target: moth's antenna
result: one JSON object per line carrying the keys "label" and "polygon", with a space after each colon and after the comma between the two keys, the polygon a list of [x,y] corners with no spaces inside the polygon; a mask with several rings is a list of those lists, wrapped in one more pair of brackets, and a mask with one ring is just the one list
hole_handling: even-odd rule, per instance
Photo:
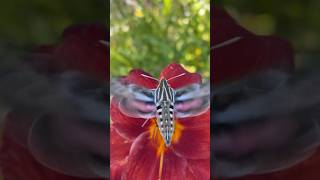
{"label": "moth's antenna", "polygon": [[103,40],[99,40],[99,43],[104,44],[102,45],[109,46],[110,45],[108,41]]}
{"label": "moth's antenna", "polygon": [[220,48],[234,43],[242,39],[244,37],[240,37],[238,36],[236,37],[235,37],[220,43],[211,47],[210,49],[212,50]]}
{"label": "moth's antenna", "polygon": [[172,77],[166,80],[169,81],[176,78],[180,77],[185,75],[187,73],[184,73],[180,74],[176,76]]}
{"label": "moth's antenna", "polygon": [[139,74],[142,76],[150,79],[155,80],[158,82],[159,82],[159,80],[151,76],[150,76],[143,74]]}

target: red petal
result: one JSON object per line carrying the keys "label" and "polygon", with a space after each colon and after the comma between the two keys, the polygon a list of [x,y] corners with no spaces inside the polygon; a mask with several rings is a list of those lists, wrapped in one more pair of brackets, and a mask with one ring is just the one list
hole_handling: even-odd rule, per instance
{"label": "red petal", "polygon": [[113,164],[118,162],[119,161],[123,161],[129,154],[130,149],[132,142],[125,139],[119,135],[116,131],[112,125],[110,128],[110,164]]}
{"label": "red petal", "polygon": [[137,138],[132,145],[132,147],[129,156],[125,174],[124,175],[126,180],[147,179],[158,179],[158,168],[159,160],[157,159],[156,150],[150,143],[149,134],[150,133],[146,132],[144,133],[143,133],[139,136]]}
{"label": "red petal", "polygon": [[279,38],[273,37],[269,37],[254,36],[250,37],[247,37],[227,46],[219,48],[214,50],[214,53],[211,53],[212,59],[215,59],[211,62],[214,74],[212,79],[216,84],[222,81],[227,80],[233,80],[238,79],[244,76],[249,74],[258,72],[262,70],[272,69],[279,69],[285,71],[289,71],[293,69],[293,52],[290,44],[286,41]]}
{"label": "red petal", "polygon": [[6,127],[2,139],[0,153],[0,162],[1,174],[4,179],[11,180],[21,180],[19,179],[28,180],[58,180],[56,179],[63,180],[101,180],[104,178],[80,178],[68,176],[54,171],[48,168],[43,166],[37,161],[34,158],[31,154],[26,148],[15,141],[12,136],[8,135],[11,130]]}
{"label": "red petal", "polygon": [[125,138],[129,140],[133,140],[134,139],[139,135],[144,132],[147,131],[148,127],[148,123],[150,123],[150,121],[145,125],[142,127],[141,127],[144,122],[146,121],[145,119],[133,118],[126,116],[119,110],[118,105],[118,101],[114,98],[112,98],[111,103],[110,110],[110,114],[113,126],[120,135]]}
{"label": "red petal", "polygon": [[211,47],[212,47],[236,37],[240,37],[243,38],[222,47],[211,50],[211,59],[213,59],[211,66],[214,73],[211,79],[216,84],[222,81],[229,80],[234,80],[249,74],[272,68],[276,68],[281,70],[288,71],[293,70],[293,51],[290,43],[285,40],[271,36],[257,36],[237,24],[236,21],[223,10],[215,7],[213,9],[213,14],[214,18],[212,18],[214,28],[212,28]]}
{"label": "red petal", "polygon": [[181,65],[177,64],[171,64],[164,68],[160,75],[160,79],[161,78],[169,79],[185,73],[185,75],[180,76],[169,81],[170,86],[173,88],[178,88],[195,83],[201,83],[201,75],[197,73],[191,73],[185,70]]}
{"label": "red petal", "polygon": [[73,36],[68,36],[64,39],[62,43],[58,45],[55,51],[55,55],[57,63],[63,68],[71,70],[75,70],[83,72],[91,76],[101,80],[108,80],[109,74],[108,70],[109,70],[108,66],[109,48],[105,45],[98,41],[93,42],[89,43],[80,37],[75,35]]}
{"label": "red petal", "polygon": [[233,180],[257,180],[255,179],[264,180],[280,180],[284,179],[297,180],[305,180],[303,179],[310,180],[316,180],[320,179],[320,175],[319,171],[320,165],[320,151],[317,152],[317,153],[308,159],[303,162],[288,169],[281,171],[273,173],[257,175],[248,176],[237,178],[233,178]]}
{"label": "red petal", "polygon": [[101,40],[104,40],[109,41],[109,34],[105,26],[98,24],[93,24],[89,25],[77,25],[71,26],[65,29],[63,33],[63,38],[67,38],[71,36],[76,36],[80,37],[89,42],[93,42]]}
{"label": "red petal", "polygon": [[131,70],[128,76],[123,79],[126,83],[133,84],[134,84],[151,89],[153,89],[157,87],[158,83],[156,80],[151,79],[141,75],[146,75],[151,77],[151,75],[139,69],[133,69],[135,70]]}
{"label": "red petal", "polygon": [[124,179],[122,177],[123,172],[125,168],[126,164],[116,163],[115,164],[111,164],[110,167],[110,179],[115,180],[120,180]]}
{"label": "red petal", "polygon": [[162,175],[162,179],[167,180],[165,179],[176,180],[187,179],[187,177],[188,177],[186,173],[187,167],[187,161],[183,158],[177,156],[173,153],[169,151],[164,154],[163,168]]}
{"label": "red petal", "polygon": [[[128,160],[127,170],[125,176],[128,180],[143,179],[155,179],[155,180],[159,179],[159,172],[160,158],[157,154],[155,147],[151,144],[151,140],[149,138],[149,133],[147,132],[142,134],[137,138],[132,146]],[[183,158],[177,156],[169,150],[164,153],[163,166],[161,179],[166,179],[175,180],[186,179],[186,173],[187,161]]]}
{"label": "red petal", "polygon": [[5,131],[4,133],[14,141],[24,147],[28,146],[27,145],[27,141],[30,128],[35,119],[36,118],[29,113],[17,112],[13,110],[13,111],[8,112],[5,116],[5,120],[6,120],[4,125],[5,129]]}
{"label": "red petal", "polygon": [[63,41],[56,46],[50,45],[40,46],[34,50],[35,57],[31,58],[31,62],[33,66],[37,66],[34,68],[41,68],[40,71],[50,73],[58,72],[66,70],[73,70],[80,71],[99,80],[107,81],[109,78],[109,70],[108,66],[109,56],[109,45],[104,42],[109,42],[109,35],[108,30],[103,26],[94,24],[92,25],[80,25],[72,26],[66,29],[63,34]]}
{"label": "red petal", "polygon": [[[206,128],[210,129],[208,122],[210,121],[210,110],[207,110],[206,112],[200,115],[193,117],[188,117],[179,119],[179,121],[184,127],[191,128]],[[201,119],[201,121],[198,120]]]}
{"label": "red petal", "polygon": [[130,142],[128,142],[119,135],[111,125],[110,130],[110,179],[115,180],[121,180],[123,171],[124,171],[124,167],[126,166],[127,160],[128,159],[126,159],[129,154],[130,148],[132,143]]}
{"label": "red petal", "polygon": [[236,22],[227,12],[220,8],[218,8],[214,6],[213,8],[212,6],[212,16],[215,18],[211,18],[211,26],[215,28],[211,28],[211,46],[213,46],[220,43],[235,37],[239,36],[241,37],[254,35],[236,23]]}
{"label": "red petal", "polygon": [[186,173],[187,167],[187,161],[183,158],[179,157],[173,153],[169,152],[167,153],[165,153],[164,158],[163,164],[162,179],[169,179],[176,180],[185,179],[188,177]]}
{"label": "red petal", "polygon": [[210,179],[210,157],[209,159],[197,160],[188,160],[187,177],[187,179],[192,180],[203,180]]}
{"label": "red petal", "polygon": [[172,145],[175,152],[178,155],[188,159],[205,159],[210,157],[210,119],[208,115],[204,115],[202,116],[193,117],[194,119],[194,123],[196,120],[198,124],[201,124],[201,126],[188,126],[192,124],[193,123],[191,123],[186,126],[183,125],[188,123],[188,121],[179,120],[184,128],[182,131],[181,136],[177,143]]}

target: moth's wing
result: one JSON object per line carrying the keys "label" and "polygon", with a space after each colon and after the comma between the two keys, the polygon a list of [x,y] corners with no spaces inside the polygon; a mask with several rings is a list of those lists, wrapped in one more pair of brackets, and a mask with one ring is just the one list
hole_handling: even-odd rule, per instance
{"label": "moth's wing", "polygon": [[[265,87],[261,88],[261,85],[247,80],[245,86],[239,86],[235,89],[239,89],[235,95],[237,97],[232,100],[227,101],[227,107],[220,96],[231,96],[234,94],[222,94],[216,93],[214,100],[214,104],[216,104],[214,111],[216,110],[215,123],[234,123],[269,116],[283,114],[291,114],[295,112],[317,106],[320,101],[320,79],[318,74],[310,73],[309,75],[305,75],[303,78],[299,77],[283,78],[281,77],[271,83],[267,82]],[[263,81],[269,81],[268,73],[262,78],[257,78],[263,86]],[[218,92],[228,89],[228,88],[223,87],[221,88],[216,88]],[[279,73],[271,76],[286,76]],[[254,92],[250,89],[257,89],[261,92],[254,91]]]}
{"label": "moth's wing", "polygon": [[154,100],[154,90],[145,88],[132,84],[126,85],[122,83],[119,79],[115,79],[111,81],[111,95],[114,97],[118,104],[118,106],[121,112],[126,115],[135,118],[142,118],[147,119],[155,117],[156,105],[155,107]]}
{"label": "moth's wing", "polygon": [[[213,162],[216,166],[214,168],[215,175],[221,177],[238,177],[247,175],[258,174],[270,173],[280,171],[291,167],[305,160],[311,156],[317,151],[319,144],[319,128],[314,126],[309,129],[301,130],[299,134],[297,132],[279,147],[268,147],[267,145],[263,148],[257,149],[245,155],[234,158],[229,153],[216,155],[212,154],[213,158]],[[243,142],[238,142],[238,144],[233,146],[235,150],[242,146],[243,146]],[[277,133],[278,137],[276,136],[273,138],[281,138],[282,133]],[[214,135],[213,139],[217,140]],[[213,151],[215,151],[215,147],[213,147]],[[272,141],[272,139],[267,140]]]}
{"label": "moth's wing", "polygon": [[32,124],[28,138],[28,149],[37,161],[44,166],[60,173],[76,177],[87,178],[104,178],[109,177],[109,173],[105,167],[109,160],[108,157],[108,141],[109,139],[106,130],[108,123],[106,120],[105,123],[92,121],[78,117],[67,117],[47,114],[38,117]]}
{"label": "moth's wing", "polygon": [[[87,78],[80,73],[72,72],[66,72],[50,76],[46,76],[33,71],[27,68],[14,71],[7,72],[0,77],[0,83],[5,85],[0,87],[0,93],[3,106],[24,109],[27,111],[32,111],[35,113],[52,113],[72,115],[76,114],[91,119],[99,121],[105,121],[105,117],[104,112],[106,111],[105,104],[99,97],[107,94],[107,88],[94,81]],[[89,86],[87,89],[75,87],[81,82],[89,82],[93,85],[85,84],[81,85],[82,87]],[[94,96],[100,96],[98,97],[92,97]]]}
{"label": "moth's wing", "polygon": [[[216,105],[214,111],[215,116],[212,122],[213,129],[218,130],[213,133],[213,139],[215,140],[214,153],[213,155],[216,166],[214,171],[217,176],[228,177],[236,177],[245,175],[267,173],[281,170],[292,166],[304,160],[310,156],[316,151],[320,141],[320,131],[319,127],[320,117],[320,76],[312,73],[303,77],[298,76],[289,78],[284,81],[275,81],[264,88],[265,90],[255,94],[249,94],[247,86],[260,88],[256,84],[246,82],[244,86],[232,86],[232,88],[238,87],[238,90],[228,90],[237,93],[235,98],[229,100],[229,104],[221,100],[215,101]],[[226,137],[235,139],[232,144],[227,144]],[[220,91],[214,98],[222,94],[232,96],[232,93],[224,93]],[[239,152],[246,148],[251,150],[239,155]],[[253,140],[261,137],[261,143]],[[262,85],[266,76],[260,80]]]}
{"label": "moth's wing", "polygon": [[[47,167],[65,174],[80,177],[107,177],[108,173],[105,168],[107,150],[106,146],[107,138],[105,130],[108,118],[108,105],[106,95],[107,91],[105,87],[99,83],[79,73],[71,72],[65,72],[51,75],[39,73],[35,71],[31,68],[18,63],[8,67],[1,66],[0,71],[0,84],[4,85],[0,87],[1,105],[11,111],[16,118],[8,119],[12,136],[20,144],[27,148],[32,154],[34,158]],[[84,140],[72,141],[65,141],[75,136],[86,138],[93,138],[86,144],[81,144]],[[88,133],[88,125],[84,124],[95,124],[92,133]],[[80,126],[83,127],[75,132],[69,129]],[[61,119],[45,116],[47,113]],[[94,151],[100,148],[106,150],[98,152]],[[93,133],[100,134],[95,136]],[[22,118],[21,115],[27,115]]]}
{"label": "moth's wing", "polygon": [[[6,46],[0,42],[0,105],[2,113],[6,113],[5,133],[9,133],[11,138],[20,145],[27,149],[38,162],[53,170],[61,172],[61,173],[78,177],[92,177],[109,178],[109,170],[104,166],[109,162],[108,158],[109,148],[107,147],[109,138],[106,129],[108,125],[109,98],[106,85],[91,78],[81,72],[59,71],[52,64],[53,57],[49,54],[41,53],[37,54],[25,52],[11,46]],[[5,161],[2,163],[11,163]]]}
{"label": "moth's wing", "polygon": [[196,116],[205,112],[210,108],[210,87],[209,83],[206,83],[202,85],[198,84],[193,84],[176,90],[175,93],[175,116],[179,118],[189,117]]}
{"label": "moth's wing", "polygon": [[[235,121],[240,121],[244,119],[247,120],[253,118],[251,117],[238,116],[242,113],[246,113],[251,114],[247,116],[252,116],[256,114],[260,115],[260,112],[264,110],[267,111],[271,108],[262,108],[257,104],[267,105],[267,106],[271,105],[265,102],[271,100],[270,96],[276,92],[283,89],[286,86],[290,76],[289,74],[279,71],[272,70],[263,72],[249,76],[237,81],[228,82],[217,86],[213,88],[214,92],[212,91],[213,96],[212,99],[213,109],[215,116],[215,123],[223,122],[223,123]],[[232,111],[238,111],[236,112],[230,112]],[[250,106],[250,108],[246,107]]]}
{"label": "moth's wing", "polygon": [[[108,173],[104,167],[107,162],[107,155],[108,151],[107,144],[107,134],[105,130],[109,122],[108,107],[108,94],[107,89],[104,84],[100,84],[95,81],[76,73],[62,73],[57,77],[53,77],[55,83],[54,85],[59,93],[59,95],[53,97],[51,105],[43,111],[40,111],[38,116],[33,122],[29,131],[28,142],[27,146],[34,157],[43,165],[49,168],[64,174],[77,177],[96,178],[108,177]],[[53,111],[52,106],[60,106],[59,109],[64,109]]]}
{"label": "moth's wing", "polygon": [[274,89],[278,88],[286,84],[289,79],[290,79],[292,75],[288,73],[277,70],[267,70],[269,71],[265,71],[258,73],[249,75],[239,80],[228,82],[217,84],[219,85],[214,85],[213,89],[212,90],[212,95],[215,96],[222,96],[238,94],[240,93],[244,95],[253,97],[262,93],[262,94],[267,93]]}

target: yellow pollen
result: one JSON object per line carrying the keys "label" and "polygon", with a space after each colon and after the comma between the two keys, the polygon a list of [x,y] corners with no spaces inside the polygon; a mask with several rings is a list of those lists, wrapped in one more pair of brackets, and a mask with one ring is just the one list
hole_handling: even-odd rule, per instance
{"label": "yellow pollen", "polygon": [[[157,151],[157,156],[160,157],[162,153],[166,151],[167,147],[165,145],[165,143],[160,133],[160,131],[158,127],[157,126],[156,119],[151,119],[151,124],[149,127],[150,139],[152,142]],[[171,144],[174,144],[178,142],[182,134],[182,132],[184,128],[178,121],[175,121],[175,124],[173,136],[171,142]],[[169,149],[170,147],[170,146],[168,147]]]}

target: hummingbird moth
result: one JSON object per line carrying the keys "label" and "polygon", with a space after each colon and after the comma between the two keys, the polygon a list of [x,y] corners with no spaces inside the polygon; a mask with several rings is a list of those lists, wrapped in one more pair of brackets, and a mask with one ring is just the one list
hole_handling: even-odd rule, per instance
{"label": "hummingbird moth", "polygon": [[[4,108],[6,115],[10,118],[5,118],[5,131],[10,134],[10,140],[16,142],[24,148],[30,153],[31,161],[39,162],[43,166],[60,173],[72,176],[88,178],[101,178],[108,177],[109,173],[105,166],[108,161],[109,152],[107,147],[108,135],[106,131],[109,109],[107,108],[109,97],[109,83],[105,82],[99,81],[83,73],[76,71],[68,70],[52,73],[38,70],[38,64],[40,68],[43,63],[50,63],[50,59],[47,54],[37,53],[27,53],[10,47],[0,46],[1,54],[2,60],[0,63],[0,84],[3,84],[0,88],[0,100],[1,112]],[[1,163],[6,163],[10,164],[10,162],[5,161]]]}
{"label": "hummingbird moth", "polygon": [[319,73],[309,72],[302,74],[291,74],[276,70],[270,70],[250,75],[242,79],[221,84],[215,85],[212,101],[213,106],[211,110],[213,115],[211,118],[212,146],[213,174],[218,177],[228,178],[254,174],[268,173],[281,170],[292,166],[304,160],[315,152],[320,142],[320,131],[319,127],[320,117],[320,79]]}
{"label": "hummingbird moth", "polygon": [[142,118],[147,120],[156,117],[156,122],[162,137],[167,147],[170,146],[174,130],[175,120],[180,118],[196,116],[208,110],[210,103],[210,88],[208,83],[201,84],[192,84],[174,90],[170,85],[171,80],[185,75],[187,74],[183,73],[168,79],[162,78],[160,80],[144,74],[139,74],[142,76],[156,81],[158,84],[155,89],[150,89],[133,84],[126,84],[120,81],[122,79],[113,79],[111,83],[111,94],[119,100],[119,107],[122,113],[128,116],[136,118]]}

